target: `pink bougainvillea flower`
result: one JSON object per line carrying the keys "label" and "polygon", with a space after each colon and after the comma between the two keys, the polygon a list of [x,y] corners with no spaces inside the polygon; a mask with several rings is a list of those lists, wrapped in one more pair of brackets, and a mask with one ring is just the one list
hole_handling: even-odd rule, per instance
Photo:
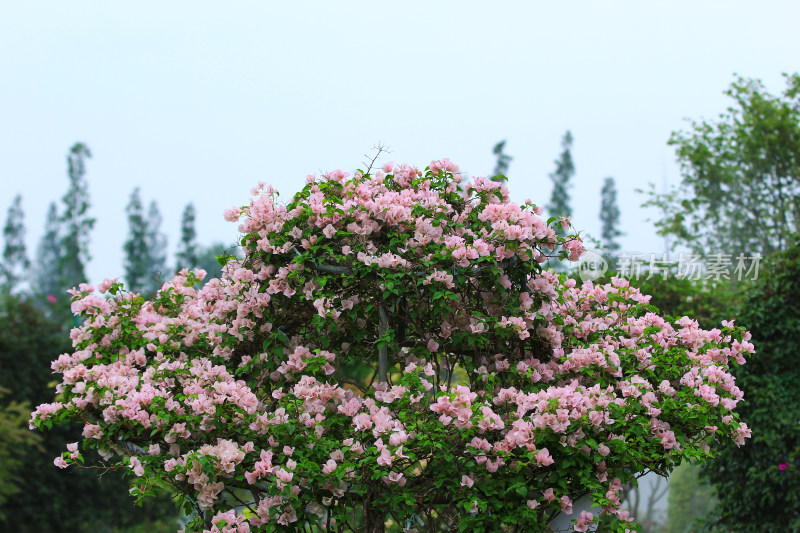
{"label": "pink bougainvillea flower", "polygon": [[[602,284],[582,283],[542,267],[552,258],[578,259],[585,249],[566,218],[546,223],[540,206],[512,203],[507,186],[484,177],[466,177],[450,159],[437,159],[424,169],[390,162],[377,171],[333,172],[308,177],[301,192],[281,203],[274,188],[262,183],[252,189],[249,203],[226,210],[223,218],[239,224],[241,257],[229,257],[219,278],[205,280],[205,270],[180,270],[149,301],[107,278],[97,288],[84,284],[70,291],[77,326],[68,333],[74,348],[52,361],[58,401],[37,406],[29,425],[43,429],[55,423],[74,423],[83,428],[82,450],[96,450],[106,462],[100,467],[123,469],[145,493],[157,484],[171,484],[194,511],[185,530],[235,533],[346,527],[361,531],[384,521],[389,514],[424,517],[441,512],[438,501],[451,503],[462,529],[484,530],[514,523],[518,530],[541,531],[553,515],[572,512],[572,499],[585,495],[604,502],[600,513],[629,518],[620,508],[626,484],[654,464],[677,464],[729,441],[742,445],[752,433],[735,412],[743,397],[731,370],[755,352],[748,332],[730,322],[706,332],[689,316],[672,321],[653,312],[649,298],[621,277]],[[60,468],[84,461],[75,442],[53,463]],[[585,512],[572,518],[575,531],[586,531],[595,518]],[[503,493],[503,499],[477,497]]]}

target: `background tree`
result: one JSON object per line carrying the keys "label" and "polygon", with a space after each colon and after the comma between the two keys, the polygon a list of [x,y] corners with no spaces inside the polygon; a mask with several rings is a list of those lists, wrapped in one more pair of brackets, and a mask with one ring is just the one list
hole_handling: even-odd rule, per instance
{"label": "background tree", "polygon": [[222,274],[222,268],[217,257],[230,255],[241,258],[242,256],[241,251],[238,246],[233,245],[227,246],[221,242],[215,242],[207,246],[203,245],[197,245],[195,268],[199,268],[206,271],[207,275],[200,285],[203,286],[214,277],[220,277]]}
{"label": "background tree", "polygon": [[128,238],[123,246],[125,257],[124,265],[125,271],[125,279],[133,291],[141,291],[146,289],[150,273],[151,259],[148,244],[148,224],[144,217],[143,207],[140,196],[140,190],[137,186],[132,192],[126,209],[128,217]]}
{"label": "background tree", "polygon": [[196,238],[196,229],[195,224],[196,212],[193,204],[189,202],[184,209],[181,220],[181,235],[176,256],[176,271],[185,268],[192,268],[199,266],[198,261],[198,252]]}
{"label": "background tree", "polygon": [[800,88],[800,74],[785,75],[787,87],[781,98],[767,92],[760,81],[739,77],[725,93],[733,99],[733,105],[715,121],[692,122],[691,131],[674,132],[669,143],[675,147],[682,171],[682,183],[667,194],[658,194],[651,184],[650,199],[644,205],[661,209],[661,218],[656,223],[659,234],[674,236],[674,245],[687,246],[702,256],[717,251],[734,255],[760,253],[765,256],[787,248],[795,240],[791,233],[797,230],[800,219]]}
{"label": "background tree", "polygon": [[686,462],[673,471],[670,477],[667,513],[667,520],[663,533],[687,533],[700,527],[694,527],[696,519],[702,519],[711,514],[716,503],[711,486],[698,476],[702,466]]}
{"label": "background tree", "polygon": [[85,178],[85,159],[92,157],[88,147],[82,143],[76,143],[70,150],[67,158],[68,166],[69,187],[62,200],[64,207],[64,211],[62,215],[63,231],[61,242],[62,251],[59,263],[59,270],[61,277],[61,284],[64,290],[86,281],[85,265],[90,261],[89,246],[89,234],[96,220],[90,217],[88,213],[90,206],[88,191],[88,184]]}
{"label": "background tree", "polygon": [[513,158],[503,152],[506,141],[504,140],[497,143],[493,149],[493,153],[497,158],[496,165],[491,180],[505,183],[507,180],[506,176],[508,171],[509,165]]}
{"label": "background tree", "polygon": [[[674,269],[663,273],[643,274],[637,279],[631,279],[631,283],[644,293],[652,296],[651,303],[660,309],[664,315],[679,318],[685,316],[690,316],[706,329],[719,328],[721,321],[735,319],[742,295],[741,288],[724,280],[717,282],[711,280],[676,278]],[[611,276],[607,276],[603,281],[610,282]]]}
{"label": "background tree", "polygon": [[3,508],[9,497],[21,491],[23,486],[24,466],[22,459],[29,447],[37,446],[41,439],[39,435],[30,432],[27,426],[30,410],[29,404],[17,401],[7,403],[4,398],[10,391],[0,386],[0,523],[7,518]]}
{"label": "background tree", "polygon": [[183,212],[181,222],[181,235],[176,256],[175,270],[201,268],[208,273],[202,285],[213,277],[221,276],[221,267],[216,256],[229,253],[239,256],[240,254],[236,246],[226,246],[219,241],[207,246],[197,244],[195,223],[196,217],[196,211],[193,203],[188,203]]}
{"label": "background tree", "polygon": [[33,291],[44,296],[66,300],[62,288],[61,277],[59,269],[54,267],[60,265],[63,253],[60,236],[61,220],[55,203],[51,203],[46,216],[44,233],[38,245],[36,255],[36,263],[34,267],[34,282],[32,287]]}
{"label": "background tree", "polygon": [[631,484],[625,491],[625,508],[630,511],[642,528],[640,533],[660,533],[663,527],[664,519],[663,510],[659,504],[670,491],[670,485],[665,477],[649,474],[638,479],[636,484]]}
{"label": "background tree", "polygon": [[148,270],[148,277],[145,286],[149,292],[155,292],[160,288],[166,272],[166,255],[167,239],[166,235],[161,232],[161,226],[163,218],[158,207],[157,203],[154,199],[149,205],[147,217],[147,230],[146,237],[147,249],[150,262]]}
{"label": "background tree", "polygon": [[22,195],[17,195],[9,209],[3,231],[4,241],[2,260],[0,264],[0,291],[7,293],[13,291],[20,281],[25,277],[30,265],[26,250],[25,239],[24,214],[22,207]]}
{"label": "background tree", "polygon": [[[0,428],[0,478],[9,473],[4,466],[2,447],[8,442],[9,459],[23,476],[0,483],[0,492],[5,492],[5,502],[0,502],[0,531],[13,531],[23,533],[88,533],[114,531],[121,533],[142,524],[150,524],[140,532],[172,532],[176,530],[174,506],[167,498],[148,501],[140,508],[135,506],[127,491],[127,482],[120,471],[109,471],[100,476],[98,469],[77,469],[72,472],[65,472],[53,467],[53,459],[65,449],[67,443],[81,440],[81,428],[56,427],[35,444],[24,440],[33,433],[28,430],[27,413],[21,433],[6,434],[5,427]],[[17,428],[19,404],[36,405],[53,397],[53,376],[50,364],[57,355],[71,350],[71,343],[60,323],[53,320],[31,300],[19,295],[0,295],[0,387],[11,392],[0,400],[0,426],[7,422],[11,428]],[[24,438],[19,442],[11,442],[18,437]]]}
{"label": "background tree", "polygon": [[198,246],[196,258],[196,267],[201,268],[206,271],[208,275],[206,279],[210,276],[216,276],[220,274],[222,268],[217,259],[218,256],[226,252],[226,248],[224,244],[220,242],[217,242],[207,246]]}
{"label": "background tree", "polygon": [[619,229],[619,223],[620,211],[617,202],[617,191],[614,178],[608,177],[605,178],[601,192],[601,207],[600,211],[601,229],[601,235],[603,247],[607,250],[610,255],[616,255],[620,248],[617,238],[623,234]]}
{"label": "background tree", "polygon": [[740,532],[763,531],[800,531],[800,404],[797,400],[797,392],[800,388],[800,350],[796,341],[800,336],[800,307],[796,304],[800,298],[800,247],[796,246],[775,256],[755,284],[749,288],[747,298],[737,317],[740,324],[751,330],[758,354],[735,372],[737,385],[742,389],[746,400],[740,410],[742,418],[752,429],[753,438],[740,448],[724,446],[719,457],[704,468],[703,473],[714,485],[719,502],[717,517],[712,523],[719,531]]}
{"label": "background tree", "polygon": [[[571,217],[572,213],[569,194],[570,182],[575,173],[574,165],[571,154],[571,150],[573,139],[571,132],[567,131],[562,139],[562,151],[555,163],[557,169],[549,175],[553,185],[550,202],[547,206],[547,210],[550,216],[556,216]],[[557,232],[563,236],[566,232],[558,226]]]}

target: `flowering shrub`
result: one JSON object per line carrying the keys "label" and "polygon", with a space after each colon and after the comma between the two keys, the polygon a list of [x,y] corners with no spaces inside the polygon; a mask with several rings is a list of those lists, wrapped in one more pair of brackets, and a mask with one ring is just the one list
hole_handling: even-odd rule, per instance
{"label": "flowering shrub", "polygon": [[[131,469],[134,495],[142,497],[164,483],[174,487],[192,518],[186,529],[194,531],[384,531],[386,527],[456,531],[544,531],[558,513],[571,513],[574,500],[590,495],[598,512],[574,514],[574,530],[587,531],[601,520],[614,532],[638,527],[619,506],[623,485],[645,470],[666,473],[684,458],[708,458],[714,442],[732,439],[740,444],[750,432],[733,411],[742,396],[728,370],[753,350],[748,333],[730,323],[706,332],[688,317],[672,322],[657,315],[645,296],[621,279],[604,286],[576,282],[540,268],[550,255],[577,259],[583,248],[577,235],[556,236],[555,223],[569,229],[568,220],[542,220],[540,207],[511,203],[505,186],[480,177],[466,184],[450,160],[434,161],[426,170],[388,164],[378,172],[349,175],[338,170],[308,181],[287,205],[278,204],[275,190],[260,184],[248,206],[227,210],[226,219],[240,222],[245,259],[229,258],[222,277],[194,289],[206,273],[182,271],[150,301],[124,291],[120,283],[107,279],[98,289],[106,299],[84,284],[73,292],[73,310],[84,321],[71,332],[75,353],[61,355],[52,365],[63,377],[55,403],[38,406],[31,423],[40,428],[71,421],[84,424],[82,446]],[[84,460],[76,443],[55,461],[61,467]],[[374,369],[368,384],[347,378],[354,364]]]}

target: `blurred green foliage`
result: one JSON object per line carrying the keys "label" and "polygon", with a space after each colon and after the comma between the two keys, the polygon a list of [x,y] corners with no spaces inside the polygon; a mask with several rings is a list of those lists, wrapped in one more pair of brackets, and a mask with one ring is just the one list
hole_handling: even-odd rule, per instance
{"label": "blurred green foliage", "polygon": [[703,256],[716,252],[731,254],[735,259],[739,254],[768,256],[791,246],[800,221],[800,86],[800,74],[785,75],[786,88],[781,96],[775,96],[768,92],[760,81],[738,77],[725,92],[733,102],[715,121],[692,121],[690,131],[673,132],[669,143],[675,147],[682,174],[681,183],[666,194],[660,194],[651,186],[646,206],[658,207],[662,216],[655,224],[659,234],[674,238],[674,244],[686,247]]}
{"label": "blurred green foliage", "polygon": [[10,390],[0,387],[0,521],[5,520],[4,506],[9,497],[20,492],[21,488],[23,471],[23,463],[21,459],[30,447],[38,446],[41,437],[28,430],[27,423],[30,417],[30,406],[24,402],[12,401],[8,404],[4,398]]}
{"label": "blurred green foliage", "polygon": [[800,531],[800,245],[771,257],[758,281],[746,288],[746,295],[740,307],[738,322],[752,332],[756,354],[735,372],[736,383],[744,392],[744,402],[736,407],[742,419],[752,429],[752,437],[742,446],[729,445],[724,447],[721,455],[707,466],[702,472],[715,487],[719,501],[715,517],[709,521],[709,528],[716,531],[737,532],[770,531]]}
{"label": "blurred green foliage", "polygon": [[727,281],[718,282],[692,279],[680,279],[670,274],[654,274],[649,277],[645,275],[637,279],[632,279],[631,283],[644,293],[652,296],[651,303],[659,309],[662,314],[678,318],[686,315],[697,321],[703,329],[720,328],[720,321],[734,319],[746,286],[742,283],[733,284]]}
{"label": "blurred green foliage", "polygon": [[[133,527],[143,527],[142,531],[175,531],[177,527],[177,510],[167,496],[148,501],[140,509],[128,495],[128,484],[119,471],[107,471],[95,469],[76,469],[60,470],[53,465],[53,459],[66,450],[66,443],[81,440],[79,429],[68,430],[60,426],[44,434],[30,432],[27,428],[29,410],[24,407],[52,401],[54,377],[49,362],[70,349],[68,332],[59,325],[47,318],[47,314],[32,300],[22,296],[2,294],[0,298],[0,386],[10,391],[0,402],[0,487],[0,530],[20,532],[66,532],[70,533],[120,531]],[[6,421],[11,425],[7,432],[5,426]]]}
{"label": "blurred green foliage", "polygon": [[701,466],[696,464],[684,463],[674,470],[669,478],[670,491],[668,497],[667,520],[663,533],[689,533],[697,530],[695,521],[711,514],[716,503],[712,487],[699,477]]}

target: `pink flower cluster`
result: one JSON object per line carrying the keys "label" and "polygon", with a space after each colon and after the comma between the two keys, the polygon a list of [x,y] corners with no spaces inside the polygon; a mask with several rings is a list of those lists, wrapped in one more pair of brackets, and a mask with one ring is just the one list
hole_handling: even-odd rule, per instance
{"label": "pink flower cluster", "polygon": [[[240,222],[245,259],[229,261],[221,277],[195,288],[206,272],[181,271],[149,302],[122,291],[116,280],[104,280],[99,297],[89,285],[73,291],[73,310],[85,319],[71,334],[75,351],[59,356],[51,368],[61,375],[59,402],[39,406],[31,418],[34,427],[69,421],[83,423],[85,445],[128,467],[143,488],[154,478],[173,483],[197,512],[188,528],[207,530],[203,515],[213,516],[211,531],[267,531],[276,526],[346,528],[356,506],[366,522],[388,511],[402,517],[449,504],[463,523],[479,528],[507,520],[537,532],[554,513],[572,513],[572,502],[589,494],[602,512],[629,519],[619,508],[623,484],[658,461],[662,467],[727,439],[741,444],[750,432],[733,411],[743,396],[729,370],[754,350],[748,333],[730,323],[706,332],[688,317],[671,323],[648,308],[649,299],[620,278],[603,285],[577,282],[541,269],[541,264],[557,251],[575,258],[583,249],[576,235],[560,238],[535,205],[511,203],[505,186],[480,177],[466,183],[452,161],[433,161],[426,171],[391,163],[374,173],[334,171],[308,183],[288,204],[278,204],[275,190],[260,183],[248,205],[227,210],[226,219]],[[499,484],[520,498],[513,510],[493,497]],[[54,462],[61,468],[80,459],[72,446]],[[574,521],[576,531],[586,531],[595,518],[584,512]]]}

